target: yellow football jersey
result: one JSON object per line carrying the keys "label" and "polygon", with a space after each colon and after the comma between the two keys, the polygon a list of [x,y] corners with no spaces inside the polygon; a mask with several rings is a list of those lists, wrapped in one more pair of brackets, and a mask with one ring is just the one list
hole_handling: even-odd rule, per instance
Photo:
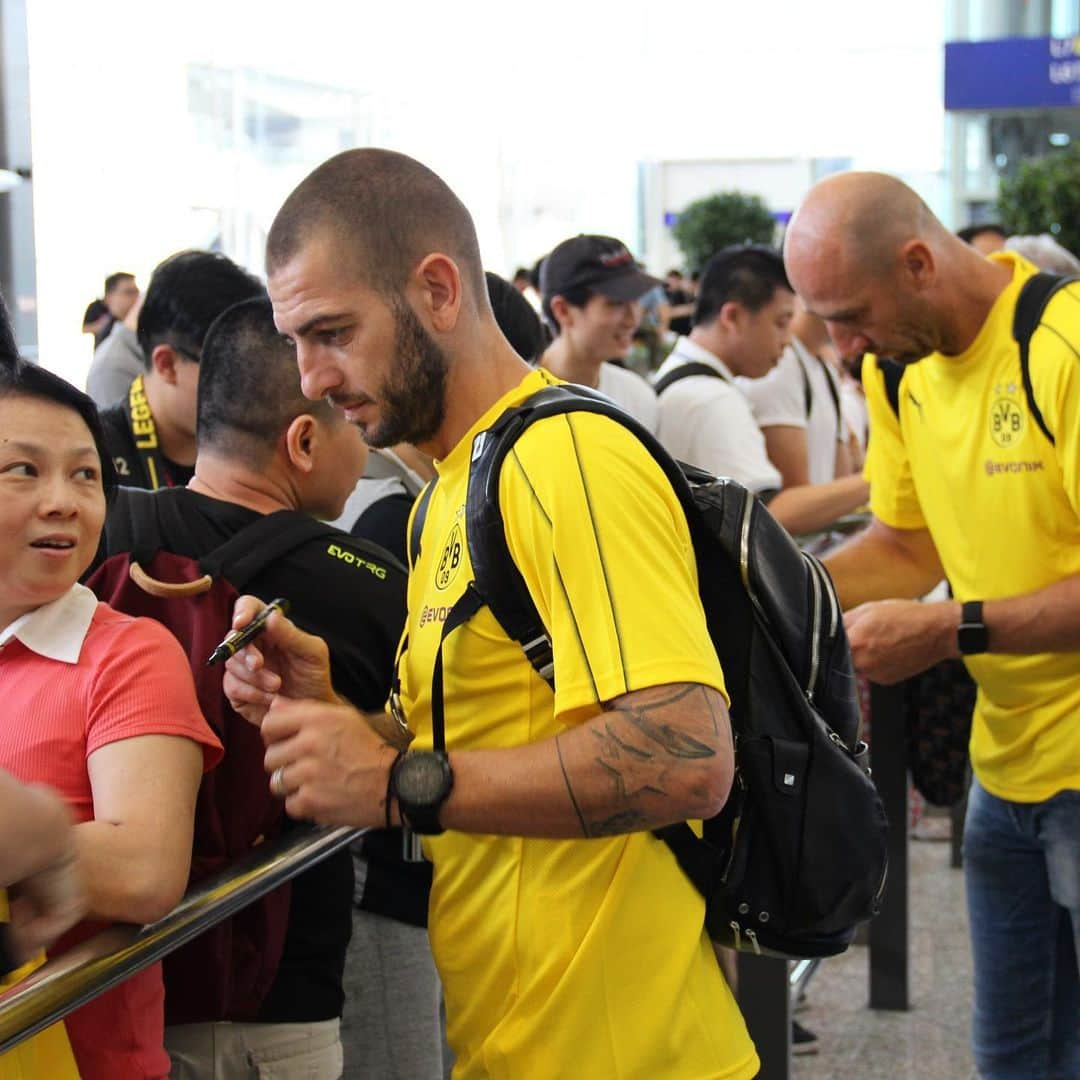
{"label": "yellow football jersey", "polygon": [[[449,832],[424,841],[434,865],[429,934],[446,995],[449,1039],[457,1057],[456,1078],[506,1078],[571,1076],[672,1078],[751,1077],[757,1073],[757,1056],[703,929],[704,903],[665,845],[647,832],[590,840],[543,840]],[[448,638],[444,647],[447,747],[452,750],[514,747],[546,739],[597,714],[602,703],[634,689],[691,681],[723,690],[723,679],[698,599],[692,546],[682,508],[658,466],[633,436],[606,418],[579,413],[539,420],[515,444],[500,472],[500,499],[509,545],[554,642],[557,692],[554,696],[485,608]],[[409,582],[408,648],[402,663],[402,697],[418,748],[432,746],[430,690],[434,657],[446,615],[471,579],[465,501],[473,439],[509,407],[556,380],[538,370],[492,407],[438,466],[439,479],[429,504],[417,562]]]}
{"label": "yellow football jersey", "polygon": [[[1013,280],[1000,295],[972,345],[959,357],[935,354],[907,368],[901,381],[898,417],[888,403],[880,370],[870,357],[863,369],[872,427],[867,464],[873,514],[885,523],[901,529],[929,528],[957,600],[991,600],[1029,593],[1080,572],[1080,355],[1080,283],[1067,286],[1052,299],[1029,345],[1033,397],[1056,441],[1052,445],[1031,416],[1022,382],[1018,347],[1012,335],[1013,313],[1022,284],[1036,269],[1014,253],[992,256],[1013,269]],[[979,688],[971,741],[972,767],[984,787],[999,798],[1020,802],[1041,802],[1064,788],[1080,788],[1080,652],[1058,652],[1027,655],[985,654],[965,658]]]}

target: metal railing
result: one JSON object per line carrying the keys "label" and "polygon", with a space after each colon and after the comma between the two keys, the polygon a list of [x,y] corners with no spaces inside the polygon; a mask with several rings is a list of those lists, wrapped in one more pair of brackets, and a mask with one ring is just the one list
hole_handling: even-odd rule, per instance
{"label": "metal railing", "polygon": [[272,844],[259,847],[217,875],[200,882],[189,891],[177,907],[164,918],[147,926],[114,925],[53,959],[0,996],[0,1054],[52,1024],[95,997],[153,963],[349,844],[364,831],[345,828],[329,829],[309,828],[294,829]]}

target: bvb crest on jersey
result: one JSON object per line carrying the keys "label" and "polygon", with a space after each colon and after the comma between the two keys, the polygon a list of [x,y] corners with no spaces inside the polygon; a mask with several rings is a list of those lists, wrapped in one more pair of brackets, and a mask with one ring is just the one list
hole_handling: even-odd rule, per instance
{"label": "bvb crest on jersey", "polygon": [[989,418],[989,434],[996,445],[1004,449],[1008,449],[1018,445],[1026,430],[1026,415],[1023,405],[1017,396],[1018,388],[1014,382],[1003,385],[999,384],[995,388],[995,397],[991,406]]}
{"label": "bvb crest on jersey", "polygon": [[449,587],[456,577],[462,561],[464,540],[460,523],[454,523],[440,557],[435,574],[435,584],[437,589],[444,590]]}

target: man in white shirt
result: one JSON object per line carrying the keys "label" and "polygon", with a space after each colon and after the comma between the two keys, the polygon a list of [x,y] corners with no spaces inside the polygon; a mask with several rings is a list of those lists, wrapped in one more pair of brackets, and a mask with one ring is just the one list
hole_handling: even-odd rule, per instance
{"label": "man in white shirt", "polygon": [[769,458],[779,471],[785,487],[807,484],[821,484],[853,472],[847,429],[842,410],[840,380],[823,355],[831,347],[825,325],[800,306],[791,324],[791,341],[775,367],[760,379],[737,378],[737,384],[750,401],[757,422],[762,431]]}
{"label": "man in white shirt", "polygon": [[824,484],[787,484],[768,455],[764,438],[748,399],[735,378],[760,379],[773,369],[788,344],[796,301],[778,252],[764,246],[740,245],[725,249],[711,258],[702,275],[691,335],[679,338],[673,351],[657,373],[655,384],[660,404],[659,437],[670,453],[678,459],[735,479],[767,500],[771,513],[793,534],[816,532],[863,503],[869,493],[862,477],[850,476]]}
{"label": "man in white shirt", "polygon": [[658,407],[655,394],[644,378],[609,361],[625,359],[631,349],[634,333],[642,317],[641,297],[663,283],[641,271],[626,246],[614,238],[583,234],[560,243],[543,262],[540,275],[544,314],[557,336],[541,357],[540,365],[561,379],[601,391],[653,433],[657,431]]}

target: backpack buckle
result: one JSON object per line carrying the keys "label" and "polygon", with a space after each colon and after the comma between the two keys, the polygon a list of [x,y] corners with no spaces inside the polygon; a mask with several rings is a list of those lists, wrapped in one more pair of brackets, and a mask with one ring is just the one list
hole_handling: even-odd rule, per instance
{"label": "backpack buckle", "polygon": [[535,669],[542,679],[550,685],[553,683],[555,670],[554,668],[552,643],[550,637],[546,632],[529,641],[521,643],[521,647],[531,666]]}

